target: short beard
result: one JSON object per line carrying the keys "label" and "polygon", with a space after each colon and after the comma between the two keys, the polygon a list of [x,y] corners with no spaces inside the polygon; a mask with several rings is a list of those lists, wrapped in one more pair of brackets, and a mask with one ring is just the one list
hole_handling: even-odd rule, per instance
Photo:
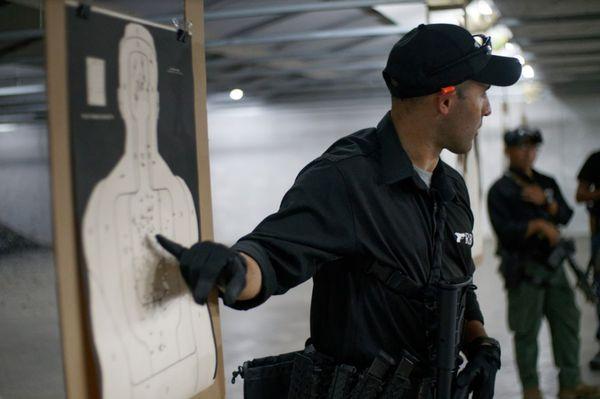
{"label": "short beard", "polygon": [[449,143],[448,145],[444,146],[444,148],[453,153],[459,155],[468,153],[472,148],[473,146],[473,140],[468,141],[470,142],[464,143]]}

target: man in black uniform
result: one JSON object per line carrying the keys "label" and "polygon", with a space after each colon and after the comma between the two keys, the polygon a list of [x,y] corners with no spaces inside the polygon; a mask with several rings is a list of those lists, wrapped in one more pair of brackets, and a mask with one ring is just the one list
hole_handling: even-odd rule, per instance
{"label": "man in black uniform", "polygon": [[[589,215],[590,227],[591,249],[591,262],[594,268],[594,275],[596,292],[596,296],[600,299],[600,150],[589,156],[580,171],[577,177],[579,182],[576,194],[576,201],[586,203]],[[591,360],[589,364],[591,369],[600,370],[600,351]],[[598,319],[600,322],[600,300],[596,304]],[[595,337],[600,341],[600,324]]]}
{"label": "man in black uniform", "polygon": [[[450,303],[439,299],[441,285],[462,282],[466,288],[460,294],[464,305],[454,309],[452,324],[460,324],[464,312],[462,350],[470,361],[455,382],[456,397],[466,398],[470,391],[476,391],[481,399],[492,398],[496,371],[500,368],[500,349],[497,341],[487,337],[473,285],[467,284],[474,271],[471,256],[473,217],[465,184],[460,174],[439,159],[442,148],[461,154],[469,151],[484,117],[492,112],[486,93],[491,85],[511,85],[518,80],[522,68],[516,59],[492,56],[490,37],[472,35],[461,27],[443,24],[421,25],[405,35],[392,49],[383,76],[392,95],[392,108],[376,127],[362,130],[341,139],[303,169],[283,199],[279,211],[263,220],[253,232],[242,238],[231,248],[208,242],[201,242],[186,250],[160,236],[158,241],[179,259],[183,275],[198,302],[203,303],[214,285],[218,284],[225,304],[237,309],[247,309],[260,305],[272,295],[279,295],[312,277],[314,282],[311,311],[311,343],[317,352],[333,362],[336,371],[354,369],[359,382],[350,389],[352,397],[381,397],[394,373],[392,365],[402,364],[402,359],[416,358],[418,372],[411,373],[409,386],[392,397],[450,399],[434,379],[438,337],[443,342],[454,337],[440,332],[439,310]],[[373,392],[356,394],[356,386],[376,380],[381,382]],[[320,398],[337,389],[331,380],[318,388]]]}
{"label": "man in black uniform", "polygon": [[501,271],[505,279],[508,296],[508,320],[510,329],[514,332],[515,352],[524,399],[537,399],[542,397],[538,386],[537,363],[537,338],[543,317],[547,317],[550,327],[555,363],[559,370],[560,399],[591,398],[600,397],[600,391],[596,388],[581,383],[579,365],[579,324],[580,314],[575,302],[574,293],[566,278],[565,272],[561,265],[551,266],[548,258],[560,238],[559,226],[567,224],[574,213],[565,201],[555,180],[533,169],[538,147],[542,142],[541,133],[537,130],[521,127],[504,134],[505,150],[510,162],[508,169],[501,178],[491,186],[488,196],[488,208],[491,222],[498,238],[498,252],[502,258]]}

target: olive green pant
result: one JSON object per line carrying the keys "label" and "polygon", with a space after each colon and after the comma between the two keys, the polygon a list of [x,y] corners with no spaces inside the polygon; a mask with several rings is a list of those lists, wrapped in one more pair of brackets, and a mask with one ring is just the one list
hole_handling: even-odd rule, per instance
{"label": "olive green pant", "polygon": [[555,364],[559,370],[559,383],[561,388],[573,388],[580,382],[579,365],[579,329],[580,313],[575,303],[574,293],[567,280],[562,267],[555,271],[551,272],[542,264],[529,262],[525,265],[527,274],[538,279],[543,284],[536,284],[529,280],[522,281],[519,286],[508,290],[508,320],[510,329],[514,332],[514,345],[519,374],[523,389],[538,387],[537,359],[538,355],[538,347],[537,338],[544,315],[549,323]]}

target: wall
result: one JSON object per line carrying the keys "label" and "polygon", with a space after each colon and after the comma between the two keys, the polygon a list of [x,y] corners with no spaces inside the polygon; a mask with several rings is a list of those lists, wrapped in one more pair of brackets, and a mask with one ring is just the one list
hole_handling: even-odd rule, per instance
{"label": "wall", "polygon": [[319,155],[338,138],[355,130],[375,124],[384,113],[386,108],[369,106],[362,109],[333,105],[328,105],[324,108],[302,105],[293,107],[279,106],[254,106],[246,108],[209,110],[209,138],[214,215],[215,237],[230,244],[249,231],[267,215],[277,210],[282,196],[292,184],[297,174],[306,163]]}
{"label": "wall", "polygon": [[34,124],[32,125],[0,125],[0,181],[0,224],[29,239],[43,245],[51,245],[51,226],[50,197],[47,130],[45,124]]}
{"label": "wall", "polygon": [[[389,107],[387,97],[378,99],[338,101],[334,103],[320,101],[281,105],[223,106],[209,106],[209,131],[215,235],[216,240],[231,243],[249,231],[268,214],[275,211],[283,194],[290,186],[302,166],[321,153],[337,138],[362,128],[375,125]],[[542,128],[545,143],[540,152],[537,167],[542,171],[555,176],[567,200],[577,211],[567,230],[568,234],[579,235],[587,231],[587,217],[583,207],[575,204],[576,174],[588,153],[600,147],[600,115],[596,110],[600,108],[599,96],[558,98],[545,89],[536,101],[525,105],[522,87],[508,89],[492,88],[490,94],[493,110],[492,115],[485,119],[478,139],[482,156],[482,181],[485,193],[492,182],[501,175],[505,165],[501,135],[504,127],[515,127],[520,123],[524,109],[530,124]],[[487,213],[482,218],[484,236],[491,236]],[[502,102],[508,103],[507,112],[502,111]]]}

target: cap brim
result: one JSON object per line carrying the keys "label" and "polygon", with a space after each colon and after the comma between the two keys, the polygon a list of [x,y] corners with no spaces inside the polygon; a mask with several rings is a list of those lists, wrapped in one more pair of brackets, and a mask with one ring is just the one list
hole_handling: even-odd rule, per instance
{"label": "cap brim", "polygon": [[510,147],[514,146],[518,146],[524,144],[528,144],[535,145],[540,144],[540,140],[534,140],[533,138],[529,137],[524,137],[511,141],[507,143],[505,141],[506,146]]}
{"label": "cap brim", "polygon": [[521,75],[522,67],[518,59],[511,57],[507,57],[492,55],[489,61],[481,71],[471,78],[471,79],[479,82],[497,86],[509,86],[517,82]]}

